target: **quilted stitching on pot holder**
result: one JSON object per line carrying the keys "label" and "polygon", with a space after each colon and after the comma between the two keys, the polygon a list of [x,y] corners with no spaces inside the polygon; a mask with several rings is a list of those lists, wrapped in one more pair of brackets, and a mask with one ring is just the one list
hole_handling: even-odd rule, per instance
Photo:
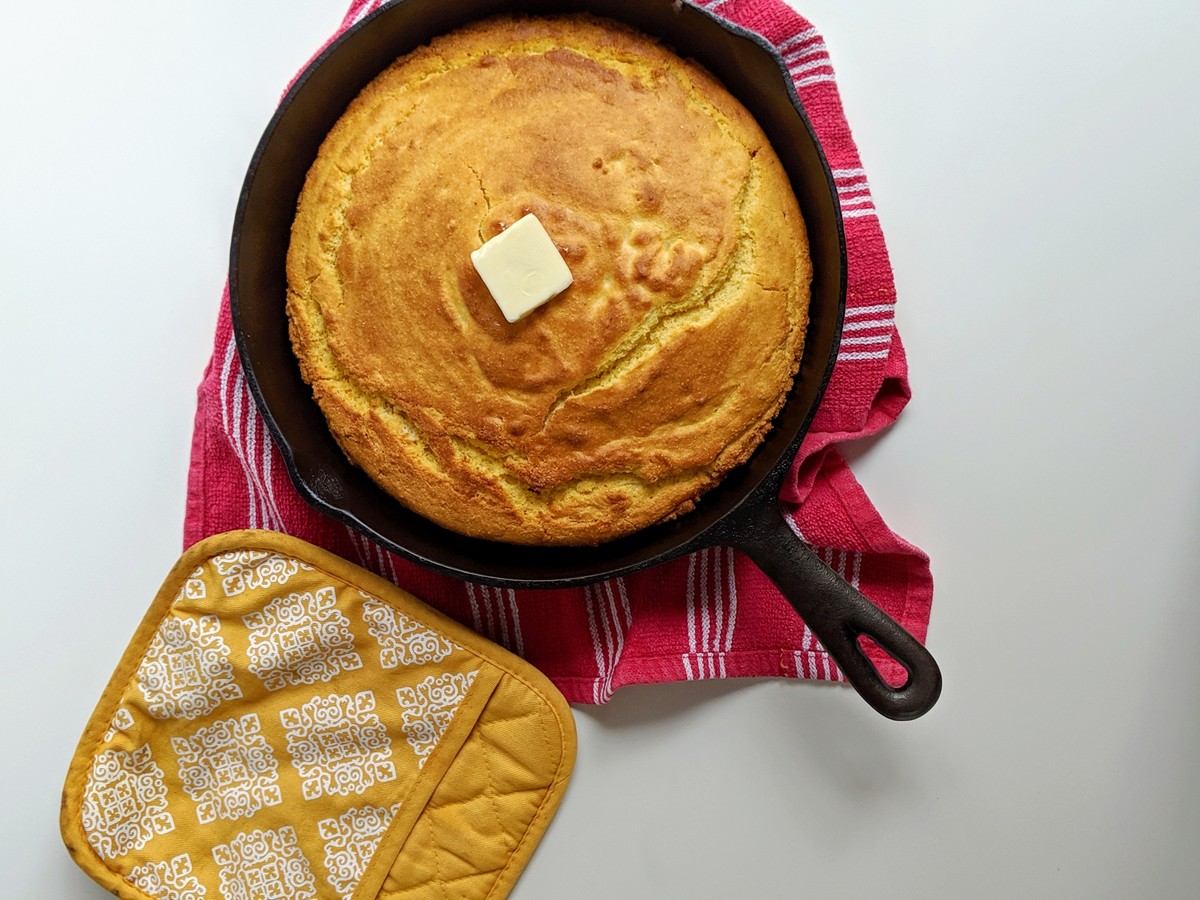
{"label": "quilted stitching on pot holder", "polygon": [[118,896],[132,900],[306,898],[506,897],[558,808],[575,758],[575,731],[569,708],[552,684],[530,665],[363,569],[294,538],[269,532],[245,531],[219,535],[190,548],[168,577],[112,677],[80,741],[66,780],[61,825],[66,846],[85,872]]}

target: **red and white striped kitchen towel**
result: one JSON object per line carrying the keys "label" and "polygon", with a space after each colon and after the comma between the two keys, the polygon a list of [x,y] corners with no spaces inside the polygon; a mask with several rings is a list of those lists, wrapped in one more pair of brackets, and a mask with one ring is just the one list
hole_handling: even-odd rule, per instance
{"label": "red and white striped kitchen towel", "polygon": [[[213,355],[198,391],[185,526],[186,546],[214,533],[250,527],[282,531],[313,542],[372,570],[538,665],[573,702],[603,703],[623,684],[767,675],[841,681],[842,674],[774,587],[747,558],[727,548],[708,549],[648,571],[575,590],[517,591],[464,583],[427,572],[308,507],[294,489],[244,380],[234,343],[226,295],[222,301]],[[918,638],[924,641],[933,597],[928,557],[890,531],[835,448],[839,442],[872,434],[894,421],[910,398],[905,355],[893,318],[896,297],[889,261],[867,180],[843,112],[828,52],[819,32],[780,0],[707,2],[708,9],[764,35],[780,49],[832,167],[843,209],[849,256],[847,318],[837,364],[826,395],[781,495],[797,532],[831,565]],[[380,0],[354,0],[341,28],[347,28],[378,6]]]}

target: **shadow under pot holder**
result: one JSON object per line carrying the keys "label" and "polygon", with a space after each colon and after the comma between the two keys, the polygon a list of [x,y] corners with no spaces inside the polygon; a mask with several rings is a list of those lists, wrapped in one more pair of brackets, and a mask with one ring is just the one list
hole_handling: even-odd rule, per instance
{"label": "shadow under pot holder", "polygon": [[79,866],[118,897],[143,900],[281,897],[367,900],[449,896],[472,898],[506,897],[546,829],[563,796],[575,757],[575,730],[570,708],[548,679],[524,661],[357,566],[294,538],[270,532],[242,531],[215,536],[192,547],[172,570],[115,671],[80,741],[66,780],[61,825],[65,843]]}

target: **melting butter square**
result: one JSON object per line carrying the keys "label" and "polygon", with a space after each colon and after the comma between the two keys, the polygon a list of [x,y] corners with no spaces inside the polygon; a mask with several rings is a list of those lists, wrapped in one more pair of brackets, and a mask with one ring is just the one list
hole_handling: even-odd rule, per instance
{"label": "melting butter square", "polygon": [[573,283],[572,274],[546,230],[534,214],[528,214],[471,253],[472,263],[508,322],[513,323],[560,293]]}

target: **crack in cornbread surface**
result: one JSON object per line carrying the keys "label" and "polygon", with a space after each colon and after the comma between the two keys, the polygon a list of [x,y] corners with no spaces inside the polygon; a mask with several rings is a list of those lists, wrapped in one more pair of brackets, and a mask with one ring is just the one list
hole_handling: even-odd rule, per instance
{"label": "crack in cornbread surface", "polygon": [[[586,16],[488,19],[443,37],[395,62],[362,92],[327,136],[301,192],[287,262],[289,331],[303,374],[345,454],[398,500],[431,520],[468,535],[523,544],[589,544],[607,541],[688,510],[726,471],[750,457],[786,398],[801,357],[811,276],[804,223],[781,164],[755,121],[708,72],[623,25]],[[529,212],[539,217],[572,270],[574,285],[517,323],[507,323],[470,262],[470,252]]]}

